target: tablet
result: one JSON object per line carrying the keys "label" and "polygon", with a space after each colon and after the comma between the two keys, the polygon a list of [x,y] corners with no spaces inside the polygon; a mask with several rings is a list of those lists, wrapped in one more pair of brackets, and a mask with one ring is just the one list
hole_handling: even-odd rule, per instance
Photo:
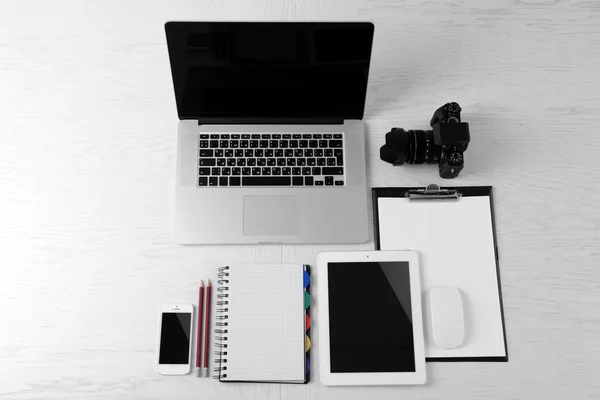
{"label": "tablet", "polygon": [[353,251],[349,252],[324,252],[319,254],[317,260],[318,318],[320,370],[321,383],[325,385],[385,385],[424,384],[426,380],[420,282],[417,251]]}

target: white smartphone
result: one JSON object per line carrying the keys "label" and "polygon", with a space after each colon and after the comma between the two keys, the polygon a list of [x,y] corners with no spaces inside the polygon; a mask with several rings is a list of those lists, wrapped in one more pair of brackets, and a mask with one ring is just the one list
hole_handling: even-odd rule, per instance
{"label": "white smartphone", "polygon": [[158,360],[158,373],[165,375],[184,375],[190,373],[191,361],[191,342],[193,311],[193,305],[189,304],[166,304],[162,306],[161,315],[160,340]]}

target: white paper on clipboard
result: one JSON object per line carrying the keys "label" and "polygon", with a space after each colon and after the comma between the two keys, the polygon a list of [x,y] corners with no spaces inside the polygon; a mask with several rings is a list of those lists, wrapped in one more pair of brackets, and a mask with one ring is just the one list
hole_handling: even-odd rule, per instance
{"label": "white paper on clipboard", "polygon": [[412,201],[403,197],[378,197],[379,242],[381,250],[417,250],[420,258],[422,290],[426,301],[429,289],[438,285],[452,285],[460,290],[463,300],[465,324],[465,339],[460,347],[452,349],[439,348],[432,341],[430,310],[425,300],[423,304],[425,337],[425,352],[427,358],[487,358],[507,356],[504,333],[490,200],[489,196],[464,196],[457,201]]}

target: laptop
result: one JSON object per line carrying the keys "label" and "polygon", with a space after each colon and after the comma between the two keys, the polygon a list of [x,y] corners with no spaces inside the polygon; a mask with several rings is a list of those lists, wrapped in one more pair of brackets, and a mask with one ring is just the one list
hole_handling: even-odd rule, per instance
{"label": "laptop", "polygon": [[175,220],[175,240],[181,244],[292,243],[362,243],[368,240],[368,216],[363,119],[374,27],[371,23],[343,22],[167,22],[165,27],[178,115]]}

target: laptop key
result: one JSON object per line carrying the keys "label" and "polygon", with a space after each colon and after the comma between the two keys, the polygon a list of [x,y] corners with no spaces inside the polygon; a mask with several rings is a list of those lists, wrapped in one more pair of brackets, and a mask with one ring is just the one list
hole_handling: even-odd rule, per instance
{"label": "laptop key", "polygon": [[268,158],[267,161],[267,166],[276,166],[276,159],[272,158]]}
{"label": "laptop key", "polygon": [[207,186],[208,184],[208,177],[204,176],[200,176],[202,177],[199,177],[199,181],[198,185],[201,186]]}
{"label": "laptop key", "polygon": [[243,168],[242,169],[242,175],[250,175],[251,173],[251,168],[249,167],[245,167]]}
{"label": "laptop key", "polygon": [[210,140],[210,148],[218,148],[219,146],[219,142],[216,140]]}
{"label": "laptop key", "polygon": [[199,175],[201,176],[205,176],[210,175],[210,168],[199,168]]}
{"label": "laptop key", "polygon": [[209,180],[209,186],[218,186],[218,177],[210,177]]}
{"label": "laptop key", "polygon": [[262,134],[261,137],[263,139],[270,139],[271,137],[271,135],[269,134]]}
{"label": "laptop key", "polygon": [[299,147],[302,148],[307,148],[308,146],[308,140],[300,140],[299,143]]}
{"label": "laptop key", "polygon": [[324,134],[324,139],[332,139],[332,134]]}
{"label": "laptop key", "polygon": [[219,139],[219,135],[217,134],[211,134],[210,137],[210,139]]}
{"label": "laptop key", "polygon": [[343,168],[339,167],[323,167],[322,170],[322,174],[325,175],[343,175]]}
{"label": "laptop key", "polygon": [[239,177],[232,177],[230,178],[229,179],[229,186],[240,186],[241,180],[241,178]]}
{"label": "laptop key", "polygon": [[325,185],[329,186],[333,185],[333,177],[331,176],[326,176],[325,179]]}
{"label": "laptop key", "polygon": [[281,175],[282,171],[281,172],[281,167],[273,167],[272,170],[272,175],[276,175],[277,176]]}
{"label": "laptop key", "polygon": [[342,156],[338,156],[336,157],[337,163],[338,166],[343,166],[343,158]]}
{"label": "laptop key", "polygon": [[284,167],[282,166],[286,166],[286,159],[284,158],[278,158],[277,161],[277,166]]}
{"label": "laptop key", "polygon": [[323,186],[324,184],[324,182],[319,180],[320,181],[315,181],[315,186]]}
{"label": "laptop key", "polygon": [[303,177],[299,176],[294,176],[292,179],[292,184],[295,186],[302,186],[303,184]]}
{"label": "laptop key", "polygon": [[258,148],[259,146],[259,141],[257,140],[250,140],[250,148],[255,149],[253,148]]}
{"label": "laptop key", "polygon": [[294,153],[292,149],[286,149],[284,153],[284,156],[288,158],[293,156]]}
{"label": "laptop key", "polygon": [[250,139],[250,134],[242,134],[241,137],[243,139]]}
{"label": "laptop key", "polygon": [[263,176],[266,176],[271,175],[271,168],[269,167],[263,167],[261,172]]}
{"label": "laptop key", "polygon": [[313,157],[314,153],[313,149],[305,149],[304,152],[304,157]]}
{"label": "laptop key", "polygon": [[199,155],[201,157],[213,157],[213,150],[200,150]]}
{"label": "laptop key", "polygon": [[237,176],[241,175],[241,168],[239,167],[234,167],[236,168],[232,168],[232,175]]}
{"label": "laptop key", "polygon": [[322,175],[321,172],[321,168],[319,167],[312,167],[311,174],[317,176]]}
{"label": "laptop key", "polygon": [[298,158],[297,161],[297,165],[300,166],[306,166],[306,159],[304,158]]}
{"label": "laptop key", "polygon": [[333,137],[335,139],[341,139],[343,138],[342,134],[334,134]]}
{"label": "laptop key", "polygon": [[302,137],[304,139],[311,139],[312,137],[312,135],[310,134],[303,134]]}
{"label": "laptop key", "polygon": [[296,164],[296,159],[292,158],[288,158],[287,161],[287,166],[295,166]]}
{"label": "laptop key", "polygon": [[313,182],[314,178],[311,176],[307,176],[303,179],[305,180],[305,185],[308,186],[313,186]]}
{"label": "laptop key", "polygon": [[254,158],[248,158],[250,159],[246,159],[246,165],[252,167],[256,166],[256,159]]}
{"label": "laptop key", "polygon": [[314,134],[313,137],[315,139],[322,139],[322,134]]}
{"label": "laptop key", "polygon": [[317,165],[320,166],[325,166],[326,164],[326,159],[324,158],[318,158],[317,161]]}
{"label": "laptop key", "polygon": [[330,140],[329,143],[329,147],[332,148],[341,148],[343,145],[343,141],[341,140]]}
{"label": "laptop key", "polygon": [[309,143],[309,147],[312,148],[317,148],[318,146],[318,141],[316,140],[310,140]]}
{"label": "laptop key", "polygon": [[282,176],[281,177],[277,176],[277,177],[273,176],[257,177],[251,176],[253,177],[242,177],[242,186],[291,186],[291,178]]}
{"label": "laptop key", "polygon": [[288,148],[289,142],[288,144],[288,140],[280,140],[279,143],[279,148]]}
{"label": "laptop key", "polygon": [[231,140],[230,143],[230,148],[237,148],[241,147],[239,145],[239,140]]}
{"label": "laptop key", "polygon": [[244,152],[244,157],[249,158],[254,156],[254,151],[251,149],[246,149]]}
{"label": "laptop key", "polygon": [[276,140],[270,140],[269,145],[270,148],[278,148],[278,141]]}
{"label": "laptop key", "polygon": [[212,158],[207,158],[209,159],[200,159],[199,162],[199,166],[205,166],[203,167],[211,166],[215,166],[216,164],[216,159]]}
{"label": "laptop key", "polygon": [[260,134],[252,134],[251,137],[253,139],[260,139]]}
{"label": "laptop key", "polygon": [[336,164],[336,159],[334,158],[327,158],[327,166],[335,166]]}
{"label": "laptop key", "polygon": [[274,139],[281,139],[281,134],[273,134],[272,137]]}
{"label": "laptop key", "polygon": [[328,143],[327,144],[327,140],[319,140],[319,148],[326,148]]}
{"label": "laptop key", "polygon": [[221,139],[227,139],[227,141],[230,137],[230,135],[228,134],[221,134]]}
{"label": "laptop key", "polygon": [[208,140],[200,140],[200,142],[199,147],[202,148],[208,148],[209,142]]}
{"label": "laptop key", "polygon": [[226,151],[225,149],[224,156],[227,157],[233,157],[234,153],[235,152],[231,149],[227,149]]}
{"label": "laptop key", "polygon": [[284,139],[291,139],[291,134],[283,134],[282,137]]}
{"label": "laptop key", "polygon": [[327,157],[333,157],[333,150],[331,149],[325,149],[324,152],[324,156]]}
{"label": "laptop key", "polygon": [[261,168],[259,167],[253,167],[252,170],[252,175],[260,175],[261,171]]}
{"label": "laptop key", "polygon": [[310,166],[315,166],[316,164],[316,159],[314,158],[308,158],[307,161],[307,165]]}
{"label": "laptop key", "polygon": [[257,161],[257,166],[266,166],[267,164],[267,160],[264,158],[258,158]]}
{"label": "laptop key", "polygon": [[219,186],[227,186],[228,184],[228,178],[226,177],[220,177],[219,180]]}
{"label": "laptop key", "polygon": [[200,139],[209,139],[209,135],[207,134],[201,134],[200,137]]}
{"label": "laptop key", "polygon": [[301,175],[301,168],[299,167],[293,167],[292,170],[292,175]]}
{"label": "laptop key", "polygon": [[265,157],[269,157],[267,158],[273,157],[274,151],[273,153],[273,149],[266,149],[265,152]]}
{"label": "laptop key", "polygon": [[257,149],[253,152],[255,153],[255,157],[264,157],[264,150],[262,149]]}
{"label": "laptop key", "polygon": [[302,170],[302,174],[305,175],[310,175],[311,173],[311,168],[309,167],[303,167]]}
{"label": "laptop key", "polygon": [[231,139],[240,139],[240,135],[238,134],[232,134],[231,137]]}
{"label": "laptop key", "polygon": [[284,151],[281,149],[278,149],[274,150],[274,156],[277,157],[283,157],[284,155]]}
{"label": "laptop key", "polygon": [[237,159],[237,166],[246,166],[246,159],[242,158],[238,158],[240,159]]}
{"label": "laptop key", "polygon": [[317,157],[322,157],[323,155],[323,149],[315,149],[314,152],[314,156]]}
{"label": "laptop key", "polygon": [[229,141],[227,140],[220,140],[219,145],[219,147],[224,148],[228,148]]}
{"label": "laptop key", "polygon": [[229,167],[223,167],[221,172],[223,176],[227,176],[231,175],[231,168]]}
{"label": "laptop key", "polygon": [[283,167],[282,170],[282,175],[287,176],[291,175],[291,168],[289,167]]}
{"label": "laptop key", "polygon": [[217,168],[212,168],[211,171],[211,175],[215,176],[219,176],[220,174],[220,168],[216,167]]}
{"label": "laptop key", "polygon": [[232,167],[230,166],[235,166],[236,164],[236,159],[234,158],[228,158],[227,161],[227,166]]}
{"label": "laptop key", "polygon": [[302,157],[303,155],[304,154],[302,149],[297,149],[295,150],[294,151],[294,157]]}
{"label": "laptop key", "polygon": [[301,134],[293,134],[292,137],[294,139],[301,139],[302,135],[301,137]]}
{"label": "laptop key", "polygon": [[344,182],[342,181],[335,181],[335,185],[338,186],[343,186]]}
{"label": "laptop key", "polygon": [[268,140],[260,140],[259,144],[260,148],[265,149],[263,148],[268,148],[268,146],[269,148],[268,143],[269,145]]}
{"label": "laptop key", "polygon": [[290,140],[289,143],[289,147],[292,148],[298,148],[299,144],[298,140]]}
{"label": "laptop key", "polygon": [[234,152],[236,158],[244,157],[243,156],[243,154],[244,150],[240,149],[235,150],[235,154]]}
{"label": "laptop key", "polygon": [[224,150],[221,149],[217,149],[213,151],[215,152],[215,157],[223,157],[224,153]]}
{"label": "laptop key", "polygon": [[248,148],[249,146],[249,141],[247,140],[241,140],[240,143],[240,148]]}
{"label": "laptop key", "polygon": [[224,158],[221,158],[217,159],[217,166],[226,166],[226,159]]}
{"label": "laptop key", "polygon": [[342,149],[336,149],[334,150],[334,154],[337,158],[337,156],[342,156],[343,154],[343,153]]}

